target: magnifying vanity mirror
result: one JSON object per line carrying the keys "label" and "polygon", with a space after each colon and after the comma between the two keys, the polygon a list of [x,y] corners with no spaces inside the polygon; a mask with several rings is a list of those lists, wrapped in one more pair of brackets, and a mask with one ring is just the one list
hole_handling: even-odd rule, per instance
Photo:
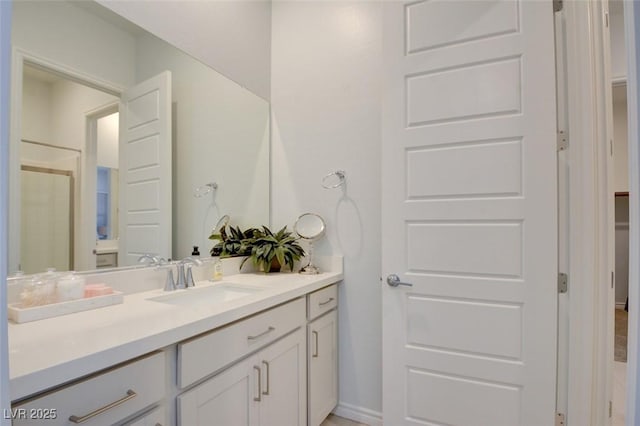
{"label": "magnifying vanity mirror", "polygon": [[[230,79],[104,7],[91,1],[35,1],[14,1],[12,27],[13,58],[10,163],[10,204],[9,270],[35,274],[53,266],[58,270],[92,270],[102,266],[132,266],[143,253],[174,259],[187,257],[195,244],[208,253],[208,236],[224,210],[241,228],[269,222],[269,103]],[[216,177],[215,196],[194,197],[194,190],[211,180],[212,170]]]}
{"label": "magnifying vanity mirror", "polygon": [[309,251],[308,249],[309,263],[300,270],[300,274],[318,274],[320,271],[318,267],[313,264],[313,243],[322,237],[325,231],[325,223],[321,216],[314,213],[304,213],[298,217],[294,225],[294,230],[299,237],[309,242]]}
{"label": "magnifying vanity mirror", "polygon": [[225,229],[228,224],[231,218],[227,215],[225,215],[220,218],[211,232],[211,234],[220,234],[225,231]]}

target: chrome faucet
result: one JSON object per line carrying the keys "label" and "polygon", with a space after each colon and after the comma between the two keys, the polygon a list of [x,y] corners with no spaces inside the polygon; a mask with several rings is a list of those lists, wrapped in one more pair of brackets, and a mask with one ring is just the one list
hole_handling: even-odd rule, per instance
{"label": "chrome faucet", "polygon": [[[146,253],[139,257],[138,262],[156,266],[159,268],[169,263],[163,258],[148,253]],[[167,278],[166,276],[164,291],[172,291],[176,289],[176,284],[174,278],[172,269],[169,264],[169,266],[167,269]]]}
{"label": "chrome faucet", "polygon": [[185,280],[184,271],[184,262],[183,264],[181,260],[177,265],[177,281],[176,286],[175,284],[176,289],[185,289],[187,288]]}
{"label": "chrome faucet", "polygon": [[138,263],[142,263],[152,265],[158,265],[165,260],[149,253],[145,253],[138,258]]}
{"label": "chrome faucet", "polygon": [[[195,286],[195,282],[193,278],[192,267],[194,264],[199,266],[203,264],[203,262],[196,258],[189,256],[180,261],[177,266],[178,279],[176,284],[176,288],[183,289]],[[185,265],[187,266],[186,273],[185,272]]]}

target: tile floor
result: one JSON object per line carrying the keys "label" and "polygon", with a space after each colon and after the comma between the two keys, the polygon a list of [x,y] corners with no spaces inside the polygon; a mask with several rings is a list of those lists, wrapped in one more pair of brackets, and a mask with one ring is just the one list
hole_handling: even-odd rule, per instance
{"label": "tile floor", "polygon": [[359,423],[331,414],[320,426],[368,426],[364,424]]}

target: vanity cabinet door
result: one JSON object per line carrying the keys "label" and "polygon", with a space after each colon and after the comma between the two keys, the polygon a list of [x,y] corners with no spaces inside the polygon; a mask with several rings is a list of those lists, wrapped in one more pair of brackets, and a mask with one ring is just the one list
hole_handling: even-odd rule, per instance
{"label": "vanity cabinet door", "polygon": [[254,355],[236,364],[178,397],[178,426],[209,426],[213,425],[228,426],[306,426],[306,355],[305,336],[302,328],[271,345]]}
{"label": "vanity cabinet door", "polygon": [[258,406],[261,392],[258,379],[259,369],[255,365],[254,356],[238,363],[221,373],[177,397],[177,410],[178,426],[209,426],[213,425],[236,426],[258,426]]}
{"label": "vanity cabinet door", "polygon": [[337,329],[337,310],[333,310],[312,322],[308,326],[309,392],[308,398],[309,410],[309,426],[319,426],[337,405],[338,399]]}
{"label": "vanity cabinet door", "polygon": [[164,407],[160,406],[155,408],[132,421],[126,423],[122,426],[165,426],[170,424],[166,422],[166,416]]}
{"label": "vanity cabinet door", "polygon": [[276,426],[280,425],[295,426],[306,426],[307,421],[306,398],[306,350],[304,329],[300,328],[295,332],[261,351],[256,355],[262,375],[261,400],[259,404],[260,420],[260,426]]}

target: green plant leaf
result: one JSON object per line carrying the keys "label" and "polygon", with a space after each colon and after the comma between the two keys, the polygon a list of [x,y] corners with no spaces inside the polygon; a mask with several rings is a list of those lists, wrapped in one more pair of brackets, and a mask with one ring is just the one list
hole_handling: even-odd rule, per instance
{"label": "green plant leaf", "polygon": [[283,247],[278,247],[273,251],[275,251],[275,255],[279,263],[284,266],[285,264],[285,253]]}
{"label": "green plant leaf", "polygon": [[243,267],[246,262],[246,261],[250,259],[250,257],[246,257],[241,263],[239,267],[239,270],[242,270]]}
{"label": "green plant leaf", "polygon": [[[230,227],[231,233],[233,238],[225,245],[230,251],[232,250],[239,254],[247,255],[251,260],[255,267],[266,272],[270,270],[271,263],[275,258],[283,266],[293,270],[294,262],[304,255],[304,251],[298,242],[298,239],[293,236],[292,232],[288,231],[286,226],[280,229],[275,233],[270,230],[266,225],[259,228],[249,228],[243,233],[239,227],[234,228]],[[246,263],[246,258],[242,264]]]}

